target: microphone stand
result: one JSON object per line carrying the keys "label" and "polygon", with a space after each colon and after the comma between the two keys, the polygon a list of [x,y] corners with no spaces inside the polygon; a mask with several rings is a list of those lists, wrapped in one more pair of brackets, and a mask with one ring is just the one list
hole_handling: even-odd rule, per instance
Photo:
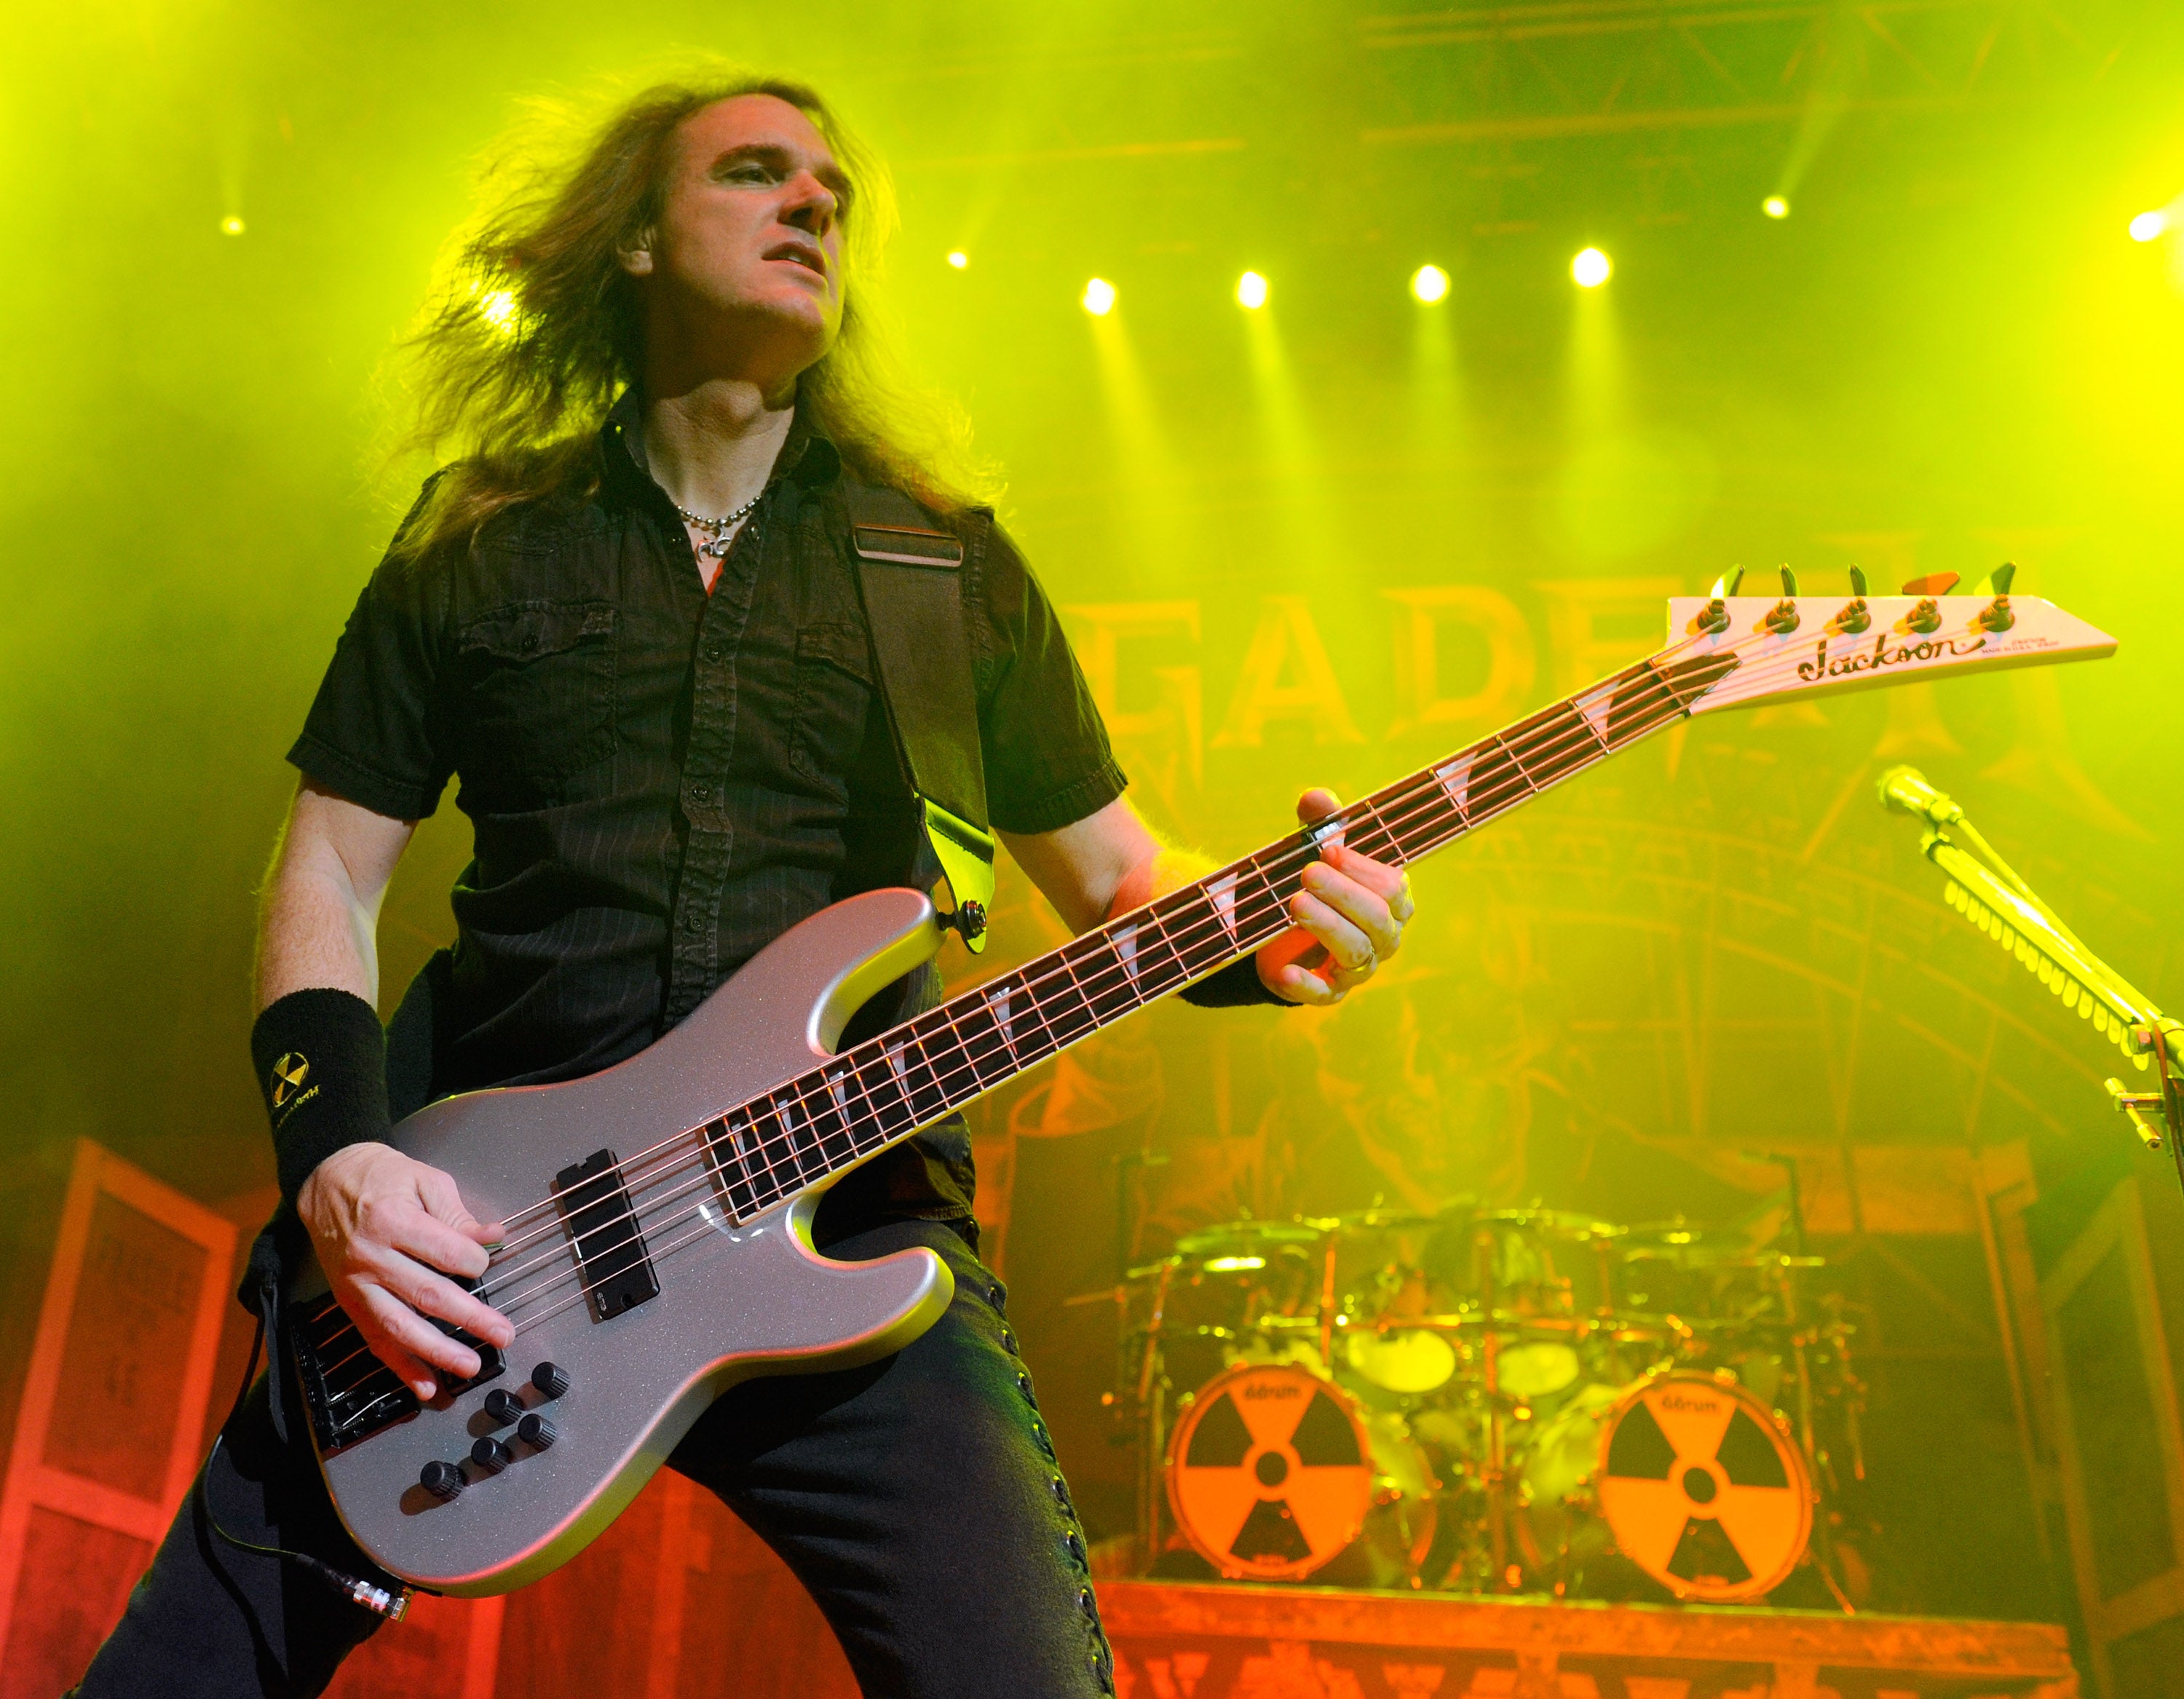
{"label": "microphone stand", "polygon": [[2142,1071],[2151,1069],[2156,1090],[2133,1093],[2114,1077],[2104,1082],[2111,1100],[2148,1150],[2160,1150],[2165,1140],[2184,1188],[2184,1022],[2167,1016],[2083,944],[1964,818],[1961,810],[1906,768],[1882,774],[1880,795],[1885,805],[1918,816],[1926,825],[1919,844],[1923,854],[1948,876],[1947,901],[2005,948],[2081,1016],[2090,1020]]}

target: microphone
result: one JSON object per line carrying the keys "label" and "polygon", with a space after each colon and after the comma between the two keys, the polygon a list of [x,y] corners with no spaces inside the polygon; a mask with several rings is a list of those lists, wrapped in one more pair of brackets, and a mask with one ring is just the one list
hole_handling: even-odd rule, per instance
{"label": "microphone", "polygon": [[1877,779],[1877,799],[1889,810],[1922,818],[1935,827],[1948,826],[1963,819],[1964,812],[1950,797],[1933,787],[1918,770],[1908,765],[1899,765],[1884,772]]}

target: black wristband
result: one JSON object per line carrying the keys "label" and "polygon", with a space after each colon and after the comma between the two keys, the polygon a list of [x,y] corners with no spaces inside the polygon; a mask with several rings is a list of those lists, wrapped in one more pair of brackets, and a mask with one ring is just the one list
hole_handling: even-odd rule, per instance
{"label": "black wristband", "polygon": [[304,1182],[326,1157],[349,1145],[386,1139],[391,1125],[386,1085],[385,1034],[373,1006],[349,992],[327,988],[300,990],[281,998],[260,1013],[252,1030],[251,1044],[259,1083],[266,1101],[282,1196],[292,1206]]}
{"label": "black wristband", "polygon": [[1183,1001],[1200,1007],[1216,1008],[1270,1005],[1283,1007],[1294,1006],[1268,988],[1257,973],[1256,955],[1246,955],[1178,993]]}

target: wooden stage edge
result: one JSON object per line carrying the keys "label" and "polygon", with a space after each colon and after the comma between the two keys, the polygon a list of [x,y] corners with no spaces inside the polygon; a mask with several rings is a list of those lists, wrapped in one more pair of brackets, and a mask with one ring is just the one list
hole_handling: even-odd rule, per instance
{"label": "wooden stage edge", "polygon": [[1117,1699],[2077,1699],[2080,1689],[2064,1629],[2050,1624],[1724,1607],[1629,1605],[1241,1585],[1108,1580],[1098,1587],[1101,1614],[1117,1654]]}

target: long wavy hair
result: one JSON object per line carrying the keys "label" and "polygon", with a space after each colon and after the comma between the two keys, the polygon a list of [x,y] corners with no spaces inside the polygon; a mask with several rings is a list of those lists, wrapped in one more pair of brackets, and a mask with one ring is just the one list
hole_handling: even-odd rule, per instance
{"label": "long wavy hair", "polygon": [[465,544],[499,512],[559,492],[588,495],[597,484],[596,432],[618,394],[642,372],[642,320],[637,281],[621,265],[618,253],[644,246],[658,219],[681,125],[722,99],[766,93],[799,109],[821,133],[852,187],[842,226],[844,305],[837,342],[799,381],[799,404],[863,479],[904,490],[945,517],[994,498],[1000,487],[991,467],[973,454],[963,413],[910,379],[881,286],[883,253],[898,218],[886,165],[808,86],[709,64],[697,74],[651,84],[607,109],[542,102],[485,157],[475,214],[450,237],[418,321],[395,354],[399,421],[392,434],[395,458],[451,461],[403,526],[395,550],[415,560],[458,539]]}

